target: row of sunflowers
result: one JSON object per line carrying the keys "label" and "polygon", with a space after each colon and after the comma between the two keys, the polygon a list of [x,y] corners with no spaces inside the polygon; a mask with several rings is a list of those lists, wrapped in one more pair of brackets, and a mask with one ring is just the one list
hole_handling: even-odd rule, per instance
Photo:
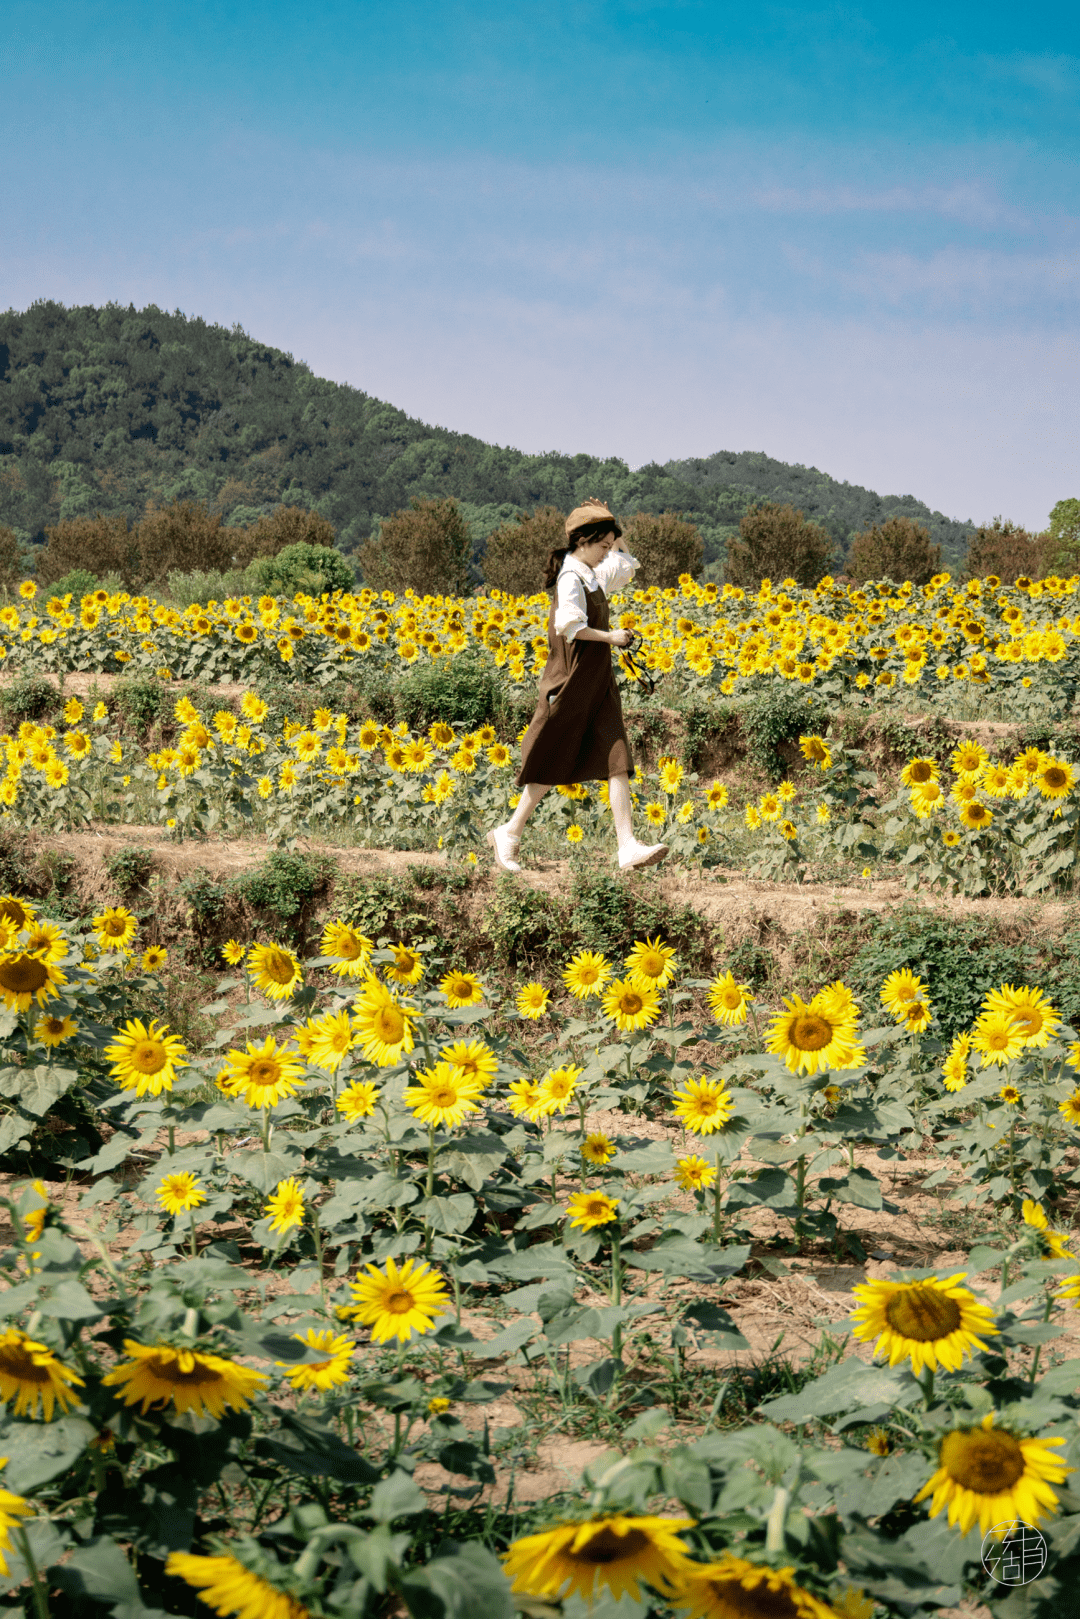
{"label": "row of sunflowers", "polygon": [[[964,704],[971,687],[991,687],[1013,711],[1064,711],[1073,705],[1077,688],[1080,577],[1003,582],[992,576],[957,585],[943,572],[922,587],[885,581],[855,586],[825,578],[813,590],[765,579],[756,592],[682,578],[678,587],[630,589],[613,599],[618,623],[642,638],[637,660],[622,659],[627,680],[640,680],[642,666],[670,700],[686,693],[736,696],[785,682],[826,697],[885,700],[893,690],[906,690],[946,709]],[[366,668],[404,671],[413,664],[468,654],[496,667],[513,686],[531,686],[547,655],[548,596],[509,597],[496,592],[464,598],[359,591],[312,597],[239,597],[178,609],[142,596],[102,589],[81,598],[44,596],[29,579],[19,587],[19,599],[0,609],[0,656],[16,667],[78,671],[162,673],[181,680],[256,680],[260,671],[285,668],[294,678],[318,685]]]}
{"label": "row of sunflowers", "polygon": [[[96,1147],[66,1163],[84,1189],[63,1199],[38,1179],[12,1189],[0,1358],[0,1451],[6,1458],[0,1516],[7,1582],[35,1612],[164,1611],[250,1616],[583,1614],[592,1601],[689,1619],[873,1619],[978,1597],[1005,1615],[1019,1519],[1043,1547],[1026,1611],[1060,1615],[1080,1576],[1080,1500],[1068,1482],[1080,1465],[1080,1361],[1056,1359],[1080,1296],[1080,1265],[1069,1220],[1080,1172],[1080,1041],[1037,987],[1000,984],[948,1051],[937,1033],[932,984],[903,969],[883,982],[874,1018],[840,981],[770,1012],[730,973],[687,981],[663,938],[639,940],[621,965],[592,949],[501,999],[474,974],[404,940],[373,942],[343,917],[330,920],[309,960],[278,942],[230,940],[215,1000],[203,1010],[218,1032],[197,1052],[156,1017],[169,960],[121,905],[78,925],[55,922],[11,894],[0,898],[0,1030],[6,1057],[0,1148],[28,1152],[52,1103],[75,1096],[103,1122]],[[679,1398],[713,1352],[750,1353],[723,1291],[777,1225],[794,1243],[858,1254],[863,1212],[894,1209],[870,1161],[913,1160],[928,1139],[960,1198],[1016,1212],[1011,1240],[975,1246],[963,1270],[916,1269],[860,1284],[829,1369],[760,1404],[749,1422],[681,1424]],[[571,1493],[513,1509],[514,1432],[492,1441],[485,1411],[531,1386],[556,1427],[583,1408],[616,1423],[623,1440]],[[665,1381],[649,1346],[664,1345]]]}
{"label": "row of sunflowers", "polygon": [[[184,696],[173,705],[179,732],[172,744],[143,752],[111,735],[109,706],[69,699],[63,710],[64,729],[25,721],[14,734],[0,735],[7,765],[0,783],[0,817],[27,828],[73,827],[95,820],[162,824],[171,836],[253,833],[279,843],[314,834],[336,841],[344,826],[357,842],[436,849],[475,861],[487,831],[515,804],[514,753],[489,726],[467,731],[436,721],[424,735],[316,708],[309,724],[286,720],[280,731],[267,726],[268,705],[250,690],[238,707],[204,715]],[[1031,747],[1000,761],[973,738],[959,742],[946,769],[931,756],[915,755],[903,766],[896,794],[888,800],[859,752],[814,732],[799,737],[804,772],[740,806],[719,779],[706,783],[674,755],[662,755],[651,771],[639,766],[632,783],[638,814],[681,860],[746,867],[752,875],[802,880],[811,869],[831,876],[844,869],[905,874],[910,886],[936,886],[969,894],[1024,892],[1073,883],[1079,824],[1075,790],[1080,774],[1071,760]],[[609,841],[607,783],[560,787],[541,808],[540,821],[573,847]]]}

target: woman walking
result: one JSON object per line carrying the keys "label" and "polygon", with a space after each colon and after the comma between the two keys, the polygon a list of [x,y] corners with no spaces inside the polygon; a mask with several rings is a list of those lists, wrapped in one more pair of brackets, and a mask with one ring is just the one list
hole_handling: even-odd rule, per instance
{"label": "woman walking", "polygon": [[565,519],[566,545],[550,552],[544,588],[555,589],[548,625],[548,659],[541,679],[537,707],[522,743],[522,764],[516,780],[522,795],[512,818],[486,835],[498,865],[511,873],[522,870],[517,859],[522,831],[539,802],[552,786],[606,779],[618,843],[618,865],[623,870],[657,864],[669,853],[666,844],[644,845],[634,836],[629,776],[633,766],[610,649],[629,645],[631,631],[609,628],[608,592],[619,591],[631,580],[639,564],[622,545],[622,529],[605,503],[591,498]]}

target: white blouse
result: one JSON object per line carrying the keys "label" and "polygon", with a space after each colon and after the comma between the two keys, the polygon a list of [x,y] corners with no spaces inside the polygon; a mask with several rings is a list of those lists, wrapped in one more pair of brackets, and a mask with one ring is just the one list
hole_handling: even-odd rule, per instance
{"label": "white blouse", "polygon": [[587,611],[586,592],[600,589],[609,596],[619,591],[631,581],[640,564],[628,552],[611,550],[593,570],[574,553],[567,554],[556,583],[554,630],[568,641],[574,640],[580,630],[587,626]]}

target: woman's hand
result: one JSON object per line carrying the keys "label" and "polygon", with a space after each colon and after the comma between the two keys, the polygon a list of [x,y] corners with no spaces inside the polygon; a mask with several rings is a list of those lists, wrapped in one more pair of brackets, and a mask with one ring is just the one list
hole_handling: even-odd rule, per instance
{"label": "woman's hand", "polygon": [[617,647],[624,648],[630,644],[633,638],[633,633],[630,629],[620,628],[609,633],[607,638],[610,645]]}

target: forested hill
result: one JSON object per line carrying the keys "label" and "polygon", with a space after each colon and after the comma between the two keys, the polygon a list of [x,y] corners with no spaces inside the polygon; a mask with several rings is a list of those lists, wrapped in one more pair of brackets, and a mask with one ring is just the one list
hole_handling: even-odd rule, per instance
{"label": "forested hill", "polygon": [[151,499],[159,504],[178,498],[204,501],[233,525],[245,526],[281,502],[315,508],[334,523],[342,549],[350,551],[370,533],[375,519],[408,504],[411,496],[456,495],[464,504],[478,540],[518,510],[547,502],[568,511],[585,495],[599,494],[618,512],[679,510],[697,522],[706,537],[707,559],[721,555],[724,536],[755,500],[789,501],[829,528],[838,541],[893,514],[925,522],[950,562],[963,554],[972,525],[947,519],[911,496],[882,496],[799,465],[790,465],[751,451],[630,469],[622,460],[557,454],[527,455],[419,421],[357,389],[321,379],[290,355],[260,344],[238,327],[231,330],[154,307],[76,307],[41,301],[26,311],[0,315],[0,521],[35,543],[57,519],[107,511],[140,517]]}

